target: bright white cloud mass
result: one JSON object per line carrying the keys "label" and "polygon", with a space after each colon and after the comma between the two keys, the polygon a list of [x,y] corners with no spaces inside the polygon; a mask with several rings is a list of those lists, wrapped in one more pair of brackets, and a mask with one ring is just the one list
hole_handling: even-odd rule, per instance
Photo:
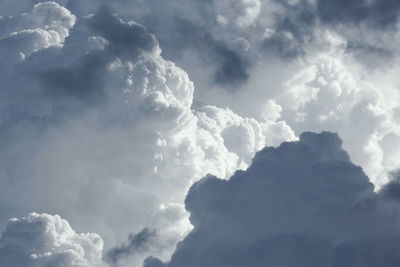
{"label": "bright white cloud mass", "polygon": [[93,0],[23,1],[2,0],[0,4],[0,234],[0,266],[107,266],[111,267],[200,266],[399,266],[400,260],[395,252],[399,249],[399,189],[397,174],[400,167],[400,80],[399,76],[400,4],[397,0],[351,1],[323,0],[153,0],[113,1]]}

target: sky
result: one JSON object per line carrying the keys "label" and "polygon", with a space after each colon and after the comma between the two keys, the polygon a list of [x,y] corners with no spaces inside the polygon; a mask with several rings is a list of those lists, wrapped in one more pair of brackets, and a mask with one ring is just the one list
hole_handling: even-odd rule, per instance
{"label": "sky", "polygon": [[0,267],[186,267],[190,266],[354,267],[399,266],[400,232],[400,43],[400,2],[396,0],[116,0],[56,0],[1,0],[0,9]]}

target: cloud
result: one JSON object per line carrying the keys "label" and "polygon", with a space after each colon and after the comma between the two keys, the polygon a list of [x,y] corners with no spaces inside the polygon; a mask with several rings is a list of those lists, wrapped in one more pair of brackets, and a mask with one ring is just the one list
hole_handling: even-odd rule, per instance
{"label": "cloud", "polygon": [[[79,18],[64,40],[29,54],[10,69],[4,84],[0,132],[0,228],[4,228],[6,220],[11,217],[20,217],[33,211],[60,214],[71,222],[81,232],[93,231],[100,234],[104,240],[106,250],[122,245],[129,233],[139,233],[145,227],[158,231],[157,240],[126,259],[138,263],[145,257],[151,255],[167,259],[177,243],[190,228],[183,205],[186,192],[191,184],[209,172],[222,177],[229,177],[237,168],[245,168],[256,151],[266,145],[276,145],[282,141],[295,139],[294,133],[287,124],[279,120],[279,109],[272,105],[274,113],[260,120],[240,116],[229,109],[206,105],[193,106],[194,85],[185,71],[163,57],[157,39],[143,26],[135,22],[123,19],[106,9],[100,9],[96,14]],[[61,8],[58,4],[50,3],[57,10]],[[5,52],[13,47],[4,46]]]}
{"label": "cloud", "polygon": [[[109,70],[108,67],[115,58],[122,58],[135,62],[142,60],[146,55],[159,54],[159,50],[158,43],[153,34],[149,34],[144,26],[131,22],[124,22],[105,7],[102,7],[97,13],[88,19],[81,21],[73,31],[83,31],[85,27],[89,27],[89,31],[85,33],[89,35],[86,40],[81,40],[82,36],[74,37],[67,41],[65,49],[56,52],[55,59],[56,63],[52,62],[47,66],[39,71],[35,70],[35,74],[40,77],[41,84],[45,84],[46,88],[52,88],[46,93],[56,97],[60,96],[64,98],[70,96],[76,100],[86,100],[83,104],[104,100],[107,87],[111,85],[107,83]],[[82,49],[85,45],[97,48],[86,51]],[[66,60],[65,56],[71,53],[74,60],[70,59]],[[75,51],[81,51],[82,54],[77,56]]]}
{"label": "cloud", "polygon": [[341,149],[341,141],[336,134],[325,132],[318,134],[308,132],[301,135],[299,141],[283,143],[278,148],[267,147],[256,154],[250,167],[245,171],[238,171],[228,180],[222,180],[213,176],[209,176],[194,184],[189,191],[185,202],[194,229],[178,246],[170,262],[164,264],[152,257],[147,260],[146,267],[161,266],[264,266],[397,266],[400,260],[395,254],[399,241],[398,221],[400,216],[396,198],[386,198],[393,189],[377,193],[362,169],[351,162],[347,153]]}
{"label": "cloud", "polygon": [[385,27],[392,26],[397,22],[400,9],[400,4],[396,1],[391,0],[377,1],[364,1],[364,0],[348,2],[349,1],[342,1],[320,0],[318,2],[317,11],[322,21],[329,23],[356,23],[356,24],[364,22],[372,26],[379,27]]}
{"label": "cloud", "polygon": [[[111,266],[119,266],[123,267],[128,266],[142,266],[144,260],[148,257],[152,255],[161,255],[168,249],[175,246],[176,242],[175,237],[171,236],[166,236],[162,233],[153,229],[145,228],[136,234],[130,234],[128,237],[128,241],[121,245],[112,248],[105,253],[103,259]],[[163,254],[164,258],[169,258],[170,254],[164,256]]]}
{"label": "cloud", "polygon": [[[213,101],[218,106],[228,106],[236,113],[262,120],[262,114],[268,113],[271,107],[265,103],[275,103],[280,110],[280,120],[284,121],[298,134],[307,130],[318,131],[328,130],[338,132],[343,139],[345,148],[349,153],[354,163],[362,166],[370,178],[379,186],[387,182],[389,178],[389,173],[399,167],[395,154],[392,150],[393,144],[397,144],[398,134],[397,104],[398,94],[397,87],[399,82],[394,73],[397,67],[383,57],[378,60],[372,59],[381,54],[386,54],[385,50],[365,56],[363,52],[373,49],[365,44],[366,48],[361,48],[355,53],[351,46],[351,41],[347,40],[346,36],[332,30],[321,27],[313,31],[313,39],[302,44],[297,41],[292,35],[284,35],[294,42],[284,51],[285,46],[280,46],[281,52],[286,53],[288,57],[276,52],[265,58],[265,62],[260,62],[251,70],[252,76],[243,90],[239,90],[232,94],[214,94],[210,92],[199,97],[197,99],[204,97],[203,102]],[[276,31],[266,32],[267,39],[274,40]],[[364,66],[366,62],[372,62],[376,65]],[[353,29],[359,35],[364,29],[357,31]],[[296,49],[292,55],[290,48]],[[353,57],[359,55],[363,60]],[[246,106],[242,103],[253,103]],[[302,56],[298,57],[299,50]],[[354,32],[351,30],[345,34]],[[376,33],[370,33],[372,37]]]}
{"label": "cloud", "polygon": [[149,244],[152,240],[156,238],[156,232],[146,228],[140,232],[136,235],[129,235],[128,239],[129,243],[123,245],[118,247],[113,248],[108,251],[106,255],[106,260],[114,264],[118,262],[123,257],[131,256],[131,254],[140,252],[140,250],[149,250],[144,246],[149,246]]}
{"label": "cloud", "polygon": [[257,0],[229,0],[216,2],[214,4],[216,10],[217,16],[217,21],[222,24],[233,24],[238,27],[246,27],[252,24],[259,14],[261,7],[261,1]]}
{"label": "cloud", "polygon": [[[283,141],[294,140],[300,132],[326,130],[338,132],[353,162],[361,166],[378,188],[389,180],[391,172],[399,168],[399,102],[397,69],[399,32],[396,24],[398,5],[390,1],[356,1],[349,3],[341,1],[255,0],[193,1],[182,0],[116,1],[92,1],[62,0],[54,2],[6,1],[0,3],[0,120],[0,189],[0,228],[4,228],[7,217],[22,217],[32,211],[60,214],[71,222],[80,232],[93,231],[103,235],[107,252],[114,247],[130,250],[128,234],[152,228],[158,235],[139,251],[118,258],[118,264],[125,264],[125,260],[137,262],[150,255],[167,260],[176,243],[190,228],[182,202],[189,186],[207,173],[227,179],[236,169],[246,169],[255,153],[266,145],[278,145]],[[287,237],[281,244],[296,242],[297,237]],[[319,242],[308,238],[306,247]],[[327,8],[337,12],[328,14]]]}
{"label": "cloud", "polygon": [[[216,38],[210,30],[208,25],[203,25],[193,21],[184,18],[176,17],[171,22],[167,22],[161,26],[159,25],[153,25],[152,21],[143,21],[150,26],[150,29],[156,33],[160,41],[165,56],[184,65],[192,65],[195,59],[200,65],[204,65],[213,70],[210,74],[211,78],[208,82],[216,83],[231,89],[245,82],[249,77],[248,69],[249,63],[245,56],[232,47],[223,40]],[[194,59],[187,61],[185,56],[189,52]],[[174,32],[173,38],[167,33],[169,32]]]}
{"label": "cloud", "polygon": [[[151,1],[137,1],[131,4],[127,4],[122,1],[109,2],[95,1],[71,1],[66,5],[74,12],[83,12],[82,16],[94,12],[102,4],[109,6],[112,10],[124,17],[132,18],[144,25],[157,36],[163,50],[163,55],[186,69],[199,65],[203,65],[202,70],[208,69],[211,75],[207,79],[207,83],[218,84],[224,88],[233,89],[238,85],[243,84],[249,77],[248,68],[250,64],[246,56],[230,44],[232,40],[225,38],[213,31],[218,23],[217,16],[232,20],[223,27],[246,27],[254,21],[258,15],[260,8],[260,1],[221,1],[217,3],[210,1],[176,1],[168,3],[157,0]],[[225,6],[235,7],[226,10]],[[191,57],[186,60],[187,53]],[[196,81],[198,74],[194,74]]]}
{"label": "cloud", "polygon": [[34,5],[31,11],[18,16],[12,17],[1,17],[0,38],[0,53],[2,56],[1,65],[12,65],[23,60],[33,52],[52,46],[62,44],[69,34],[69,30],[73,27],[76,21],[76,16],[72,14],[69,10],[53,2],[45,2]]}
{"label": "cloud", "polygon": [[74,231],[66,220],[57,215],[31,213],[28,217],[16,218],[10,219],[6,229],[2,234],[0,241],[0,266],[8,267],[11,266],[36,266],[79,267],[98,267],[105,266],[102,262],[102,257],[103,241],[99,235],[91,233],[83,234],[79,234]]}
{"label": "cloud", "polygon": [[99,11],[89,19],[89,25],[93,31],[93,34],[98,34],[107,40],[109,48],[116,56],[127,58],[133,61],[137,61],[139,56],[144,53],[154,53],[154,50],[158,49],[158,43],[154,35],[148,33],[146,28],[144,26],[131,21],[129,22],[125,22],[114,15],[105,7],[101,7]]}
{"label": "cloud", "polygon": [[388,87],[382,88],[364,79],[362,74],[352,68],[354,61],[344,59],[337,56],[323,54],[315,57],[306,63],[307,67],[292,76],[293,78],[285,82],[285,88],[289,90],[281,96],[281,100],[276,100],[278,104],[282,105],[282,117],[296,131],[301,132],[307,129],[317,131],[325,129],[338,132],[343,138],[345,147],[349,152],[354,162],[363,166],[371,179],[379,184],[384,184],[388,180],[387,172],[398,168],[396,163],[391,159],[392,155],[383,140],[390,138],[391,142],[396,143],[398,125],[396,120],[393,116],[393,107],[389,98],[396,98],[397,93]]}

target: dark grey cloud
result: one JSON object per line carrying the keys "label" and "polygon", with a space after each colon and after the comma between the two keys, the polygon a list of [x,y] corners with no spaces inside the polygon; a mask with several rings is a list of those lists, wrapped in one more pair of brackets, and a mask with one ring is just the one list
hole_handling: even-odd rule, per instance
{"label": "dark grey cloud", "polygon": [[[76,14],[85,15],[85,12],[89,13],[100,5],[108,6],[109,8],[118,12],[123,18],[132,19],[148,27],[149,31],[155,34],[160,42],[164,57],[178,62],[185,52],[191,53],[202,61],[209,68],[214,69],[214,75],[211,77],[210,82],[215,82],[221,85],[225,85],[229,88],[244,82],[248,79],[248,72],[249,62],[247,62],[245,57],[225,42],[215,37],[212,31],[217,24],[215,10],[212,2],[208,0],[196,1],[188,1],[176,0],[172,2],[167,2],[159,0],[143,1],[128,1],[122,0],[111,3],[105,1],[95,2],[91,1],[85,2],[72,0],[68,2],[67,7]],[[106,35],[117,41],[118,45],[141,45],[135,37],[131,40],[132,35],[126,34],[122,28],[115,32],[113,23],[109,24],[108,20],[103,18],[95,20],[95,23],[101,31],[107,30]]]}
{"label": "dark grey cloud", "polygon": [[391,175],[393,176],[392,181],[391,181],[385,185],[385,186],[381,191],[382,196],[387,199],[393,201],[397,202],[400,201],[400,174],[398,171]]}
{"label": "dark grey cloud", "polygon": [[[118,58],[134,62],[138,62],[146,56],[158,52],[159,47],[154,35],[150,34],[145,27],[134,22],[127,22],[123,21],[109,9],[102,7],[91,18],[81,18],[72,30],[70,35],[61,49],[56,47],[37,52],[17,66],[15,76],[19,78],[12,85],[14,91],[12,94],[19,95],[23,94],[27,84],[35,85],[42,99],[48,99],[53,105],[53,115],[60,113],[75,113],[90,107],[103,105],[108,95],[116,81],[110,78],[109,64]],[[31,95],[33,90],[30,88]]]}
{"label": "dark grey cloud", "polygon": [[280,4],[285,10],[285,14],[280,20],[285,24],[292,23],[292,30],[295,32],[301,30],[306,25],[311,26],[315,23],[317,18],[324,24],[340,24],[344,25],[353,24],[358,25],[365,22],[367,25],[380,28],[384,28],[394,26],[398,19],[400,8],[400,3],[395,0],[356,0],[352,1],[340,0],[318,0],[314,3],[306,0],[301,0],[294,4],[289,4],[288,1],[276,0],[275,2]]}
{"label": "dark grey cloud", "polygon": [[317,21],[317,16],[313,7],[308,1],[300,1],[294,5],[288,4],[288,2],[278,0],[277,3],[281,5],[283,12],[275,15],[276,23],[274,32],[271,37],[264,40],[262,46],[265,51],[272,54],[272,56],[278,56],[287,59],[292,59],[305,54],[304,47],[304,42],[313,38],[313,34],[312,30]]}
{"label": "dark grey cloud", "polygon": [[76,60],[72,65],[59,67],[58,66],[47,68],[39,73],[38,74],[41,82],[48,88],[47,92],[51,97],[63,99],[71,97],[77,100],[84,100],[84,104],[95,103],[102,97],[104,97],[105,83],[105,76],[107,73],[107,64],[113,58],[102,52],[91,52]]}
{"label": "dark grey cloud", "polygon": [[180,21],[180,25],[175,29],[183,31],[179,34],[185,38],[186,46],[196,49],[199,56],[213,68],[215,69],[213,80],[219,84],[229,86],[241,84],[249,78],[248,70],[249,62],[238,53],[222,42],[214,39],[210,32],[203,28],[198,27],[187,21]]}
{"label": "dark grey cloud", "polygon": [[169,263],[164,264],[156,259],[149,258],[145,267],[168,266],[294,266],[314,267],[321,266],[399,266],[400,259],[395,252],[400,248],[400,208],[390,200],[398,196],[398,185],[390,185],[380,193],[375,193],[374,188],[361,168],[351,163],[348,155],[341,147],[341,141],[336,134],[325,132],[320,134],[303,133],[298,142],[284,143],[276,148],[268,147],[257,153],[250,167],[245,171],[237,171],[228,181],[209,176],[194,184],[189,191],[185,202],[194,229],[180,244]]}
{"label": "dark grey cloud", "polygon": [[146,228],[142,230],[142,231],[135,235],[131,233],[128,238],[128,243],[111,249],[106,253],[105,257],[105,261],[111,264],[117,264],[120,260],[125,258],[135,256],[133,255],[137,253],[141,253],[144,251],[148,250],[150,245],[152,245],[153,239],[157,238],[157,231]]}
{"label": "dark grey cloud", "polygon": [[[240,84],[246,81],[249,77],[248,67],[251,65],[248,59],[236,51],[224,42],[215,38],[210,31],[210,25],[202,25],[184,18],[177,16],[168,19],[162,26],[160,20],[153,24],[151,20],[145,19],[145,24],[149,26],[150,30],[154,31],[158,38],[165,57],[175,61],[182,57],[184,52],[188,52],[199,58],[210,68],[215,70],[211,81],[215,82],[221,85],[231,86]],[[212,17],[209,13],[207,16],[211,19]]]}
{"label": "dark grey cloud", "polygon": [[352,1],[340,0],[319,0],[318,2],[317,9],[319,17],[324,23],[335,23],[342,24],[353,23],[357,24],[362,23],[366,23],[371,26],[378,27],[383,27],[394,26],[398,19],[400,8],[400,2],[395,0],[376,0],[372,1],[364,0],[356,0]]}
{"label": "dark grey cloud", "polygon": [[[309,1],[301,0],[294,4],[289,4],[288,1],[277,0],[275,1],[283,10],[276,14],[276,26],[274,34],[263,42],[262,48],[267,52],[285,59],[292,59],[305,54],[304,48],[307,41],[312,43],[315,37],[313,31],[319,27],[323,26],[331,29],[340,34],[344,34],[348,42],[348,49],[362,60],[366,56],[372,59],[363,63],[370,65],[374,65],[370,63],[379,60],[380,56],[394,53],[390,49],[381,47],[378,41],[374,43],[367,43],[365,39],[361,38],[361,40],[354,39],[354,32],[345,32],[349,29],[362,26],[372,29],[379,30],[374,34],[379,35],[387,31],[394,33],[400,10],[400,2],[395,0],[380,0],[376,1],[360,0],[351,1],[341,0],[319,0],[314,3]],[[289,32],[291,38],[286,38]]]}
{"label": "dark grey cloud", "polygon": [[158,43],[154,35],[150,34],[144,26],[133,22],[124,22],[116,15],[112,14],[111,10],[104,6],[103,5],[94,16],[89,19],[88,23],[92,34],[98,34],[103,37],[109,42],[108,46],[112,53],[117,56],[129,59],[133,61],[137,61],[139,56],[146,52],[151,54],[158,47]]}

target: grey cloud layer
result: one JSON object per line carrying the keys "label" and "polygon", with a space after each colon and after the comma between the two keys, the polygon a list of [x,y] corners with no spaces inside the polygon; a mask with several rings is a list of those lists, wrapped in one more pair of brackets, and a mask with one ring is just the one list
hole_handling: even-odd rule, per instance
{"label": "grey cloud layer", "polygon": [[277,148],[267,147],[256,154],[250,167],[245,171],[238,171],[228,180],[223,180],[210,176],[194,184],[191,188],[185,201],[194,229],[178,246],[170,262],[165,265],[155,259],[148,259],[145,267],[174,266],[306,266],[399,266],[400,260],[396,253],[400,244],[398,194],[398,185],[395,181],[380,193],[375,193],[374,188],[361,168],[352,164],[347,153],[341,149],[341,141],[336,134],[325,132],[320,134],[308,133],[302,134],[298,142],[284,143]]}

